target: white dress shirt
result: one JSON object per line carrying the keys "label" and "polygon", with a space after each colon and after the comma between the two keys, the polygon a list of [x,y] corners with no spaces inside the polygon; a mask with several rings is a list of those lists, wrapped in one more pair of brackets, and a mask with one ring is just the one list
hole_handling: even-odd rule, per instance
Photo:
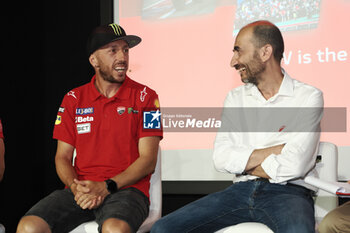
{"label": "white dress shirt", "polygon": [[[321,91],[316,88],[293,79],[283,70],[284,77],[277,94],[267,100],[262,95],[256,86],[252,84],[247,84],[236,88],[230,91],[227,96],[224,103],[224,110],[222,116],[222,121],[229,125],[226,129],[218,132],[215,140],[213,158],[215,167],[218,171],[230,173],[234,174],[234,182],[243,181],[258,178],[255,176],[247,175],[243,175],[246,166],[250,156],[255,149],[261,149],[281,144],[285,144],[281,154],[271,154],[263,161],[261,165],[266,174],[271,178],[269,181],[275,183],[285,184],[289,182],[312,188],[303,182],[303,178],[309,175],[316,175],[314,169],[316,161],[317,152],[320,135],[319,125],[323,114],[323,95]],[[238,113],[234,116],[233,112]]]}

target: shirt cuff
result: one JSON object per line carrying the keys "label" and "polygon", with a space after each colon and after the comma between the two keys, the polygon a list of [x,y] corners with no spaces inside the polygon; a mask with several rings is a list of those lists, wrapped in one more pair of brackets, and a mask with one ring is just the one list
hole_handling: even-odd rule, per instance
{"label": "shirt cuff", "polygon": [[76,147],[75,144],[74,140],[68,137],[62,136],[63,135],[59,136],[58,136],[54,134],[53,137],[53,139],[59,140],[71,145],[71,146]]}
{"label": "shirt cuff", "polygon": [[276,155],[274,154],[270,154],[261,164],[261,166],[265,172],[271,179],[268,180],[272,183],[278,183],[277,178],[278,169],[280,165],[279,164],[276,159]]}
{"label": "shirt cuff", "polygon": [[242,174],[244,171],[248,161],[251,155],[254,150],[254,148],[250,147],[243,147],[245,148],[241,148],[235,149],[233,153],[240,156],[229,156],[231,157],[230,162],[229,160],[226,166],[225,165],[225,170],[226,170],[231,173],[240,174]]}

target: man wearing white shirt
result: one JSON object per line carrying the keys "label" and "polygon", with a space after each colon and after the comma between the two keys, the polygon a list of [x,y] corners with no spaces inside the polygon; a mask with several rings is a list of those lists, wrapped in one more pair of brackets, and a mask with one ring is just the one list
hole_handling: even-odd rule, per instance
{"label": "man wearing white shirt", "polygon": [[323,101],[322,92],[316,88],[293,79],[282,69],[280,64],[283,56],[284,44],[282,36],[278,28],[273,24],[267,21],[258,21],[244,26],[236,37],[231,64],[240,74],[243,85],[230,91],[225,100],[222,118],[223,125],[221,130],[216,137],[213,157],[215,168],[219,171],[234,174],[234,184],[220,192],[211,194],[184,207],[166,216],[156,223],[152,229],[152,233],[165,232],[214,232],[222,228],[244,222],[260,222],[265,224],[276,233],[309,233],[315,231],[313,192],[303,181],[306,176],[313,175],[320,132],[319,124],[322,117]]}

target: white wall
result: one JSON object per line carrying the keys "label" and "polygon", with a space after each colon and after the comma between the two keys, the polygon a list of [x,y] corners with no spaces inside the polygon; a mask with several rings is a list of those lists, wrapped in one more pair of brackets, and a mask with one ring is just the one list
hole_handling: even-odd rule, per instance
{"label": "white wall", "polygon": [[[218,180],[216,181],[232,180],[232,175],[223,173],[217,172],[213,166],[212,157],[212,150],[206,149],[201,150],[170,150],[162,151],[162,181],[209,181]],[[344,146],[338,148],[338,180],[350,180],[350,146]]]}

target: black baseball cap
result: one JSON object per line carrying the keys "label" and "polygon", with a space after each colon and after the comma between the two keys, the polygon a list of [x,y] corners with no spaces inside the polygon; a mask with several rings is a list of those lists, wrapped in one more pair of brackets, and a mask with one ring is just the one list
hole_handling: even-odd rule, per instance
{"label": "black baseball cap", "polygon": [[89,38],[88,37],[87,48],[87,52],[89,56],[98,49],[107,44],[114,41],[119,40],[123,40],[127,42],[129,46],[129,48],[131,48],[135,46],[141,42],[141,38],[137,36],[133,35],[126,35],[126,34],[125,30],[119,25],[114,23],[113,24],[103,25],[98,27],[93,30]]}

